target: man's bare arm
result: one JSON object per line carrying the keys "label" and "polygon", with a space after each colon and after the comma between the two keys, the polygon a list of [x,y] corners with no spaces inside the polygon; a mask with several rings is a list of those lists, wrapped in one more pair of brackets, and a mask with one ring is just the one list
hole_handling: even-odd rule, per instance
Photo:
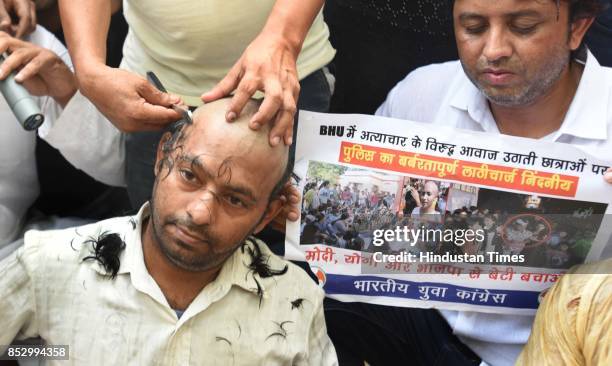
{"label": "man's bare arm", "polygon": [[59,3],[62,25],[72,60],[76,70],[77,78],[86,77],[88,69],[92,67],[100,67],[105,66],[106,52],[106,40],[110,24],[111,10],[111,1],[107,0],[81,0],[77,2],[72,0],[59,0]]}
{"label": "man's bare arm", "polygon": [[324,4],[324,0],[305,0],[301,1],[287,0],[277,0],[262,32],[263,33],[267,32],[280,35],[287,40],[297,54],[300,50],[303,42],[316,16]]}
{"label": "man's bare arm", "polygon": [[75,68],[80,91],[119,129],[125,132],[162,129],[166,125],[181,118],[180,114],[169,107],[173,104],[181,104],[180,98],[159,91],[144,78],[125,70],[111,68],[105,65],[106,51],[106,39],[109,27],[112,3],[110,0],[60,0],[60,11],[69,49]]}

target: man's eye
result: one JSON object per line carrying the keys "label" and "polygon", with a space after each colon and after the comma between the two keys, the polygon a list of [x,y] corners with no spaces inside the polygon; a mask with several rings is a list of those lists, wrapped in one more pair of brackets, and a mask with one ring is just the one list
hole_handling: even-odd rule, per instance
{"label": "man's eye", "polygon": [[197,180],[196,176],[190,171],[185,169],[180,169],[179,171],[181,176],[186,182],[193,183]]}
{"label": "man's eye", "polygon": [[465,32],[469,34],[479,34],[483,33],[486,29],[486,25],[475,25],[471,26],[465,26]]}
{"label": "man's eye", "polygon": [[535,32],[536,27],[525,27],[527,28],[521,27],[513,27],[514,32],[520,34],[529,34],[533,33],[534,30]]}
{"label": "man's eye", "polygon": [[522,26],[518,25],[512,25],[511,27],[512,29],[515,33],[524,35],[529,34],[534,32],[537,27],[537,25]]}
{"label": "man's eye", "polygon": [[245,205],[243,201],[239,198],[235,196],[229,195],[231,196],[227,196],[227,200],[232,206],[241,207],[245,207]]}

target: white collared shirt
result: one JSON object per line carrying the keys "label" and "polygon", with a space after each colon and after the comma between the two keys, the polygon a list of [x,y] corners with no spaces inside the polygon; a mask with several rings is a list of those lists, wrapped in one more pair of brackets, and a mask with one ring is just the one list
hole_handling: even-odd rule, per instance
{"label": "white collared shirt", "polygon": [[[272,269],[282,269],[286,264],[289,270],[281,276],[261,278],[247,267],[252,257],[238,249],[224,264],[217,278],[205,287],[188,307],[179,319],[145,266],[141,243],[141,223],[147,209],[146,205],[132,221],[130,217],[116,218],[77,228],[58,231],[31,231],[26,234],[24,246],[0,263],[0,344],[10,344],[13,339],[40,336],[50,345],[70,345],[70,364],[92,365],[337,365],[335,350],[326,332],[322,304],[324,293],[301,269],[273,255],[263,243],[257,242]],[[127,245],[121,254],[119,272],[114,280],[105,275],[106,271],[96,261],[83,261],[84,257],[91,255],[91,245],[86,241],[105,232],[118,233]],[[263,295],[260,301],[258,283]]]}
{"label": "white collared shirt", "polygon": [[[466,76],[459,61],[453,61],[420,68],[411,73],[391,90],[386,100],[377,110],[377,115],[489,133],[498,134],[499,130],[491,112],[486,98]],[[608,134],[612,127],[612,68],[602,67],[589,51],[586,64],[576,93],[560,129],[543,139],[557,142],[571,144],[601,159],[612,160],[612,139]],[[482,358],[485,364],[496,365],[513,365],[529,336],[534,316],[510,316],[469,312],[441,311],[456,335],[476,353]]]}
{"label": "white collared shirt", "polygon": [[[447,63],[429,65],[418,69],[411,73],[394,87],[388,95],[386,101],[378,108],[376,115],[384,116],[469,130],[498,134],[499,130],[491,112],[486,98],[466,76],[459,61],[452,61]],[[551,141],[571,144],[603,159],[612,160],[612,141],[609,137],[609,130],[612,126],[612,68],[601,66],[589,51],[586,64],[576,93],[563,122],[559,130],[544,138]]]}

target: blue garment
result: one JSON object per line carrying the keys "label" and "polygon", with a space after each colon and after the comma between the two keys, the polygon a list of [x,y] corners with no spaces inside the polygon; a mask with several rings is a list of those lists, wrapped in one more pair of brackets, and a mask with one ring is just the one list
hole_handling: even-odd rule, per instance
{"label": "blue garment", "polygon": [[325,222],[316,222],[315,225],[319,231],[323,232],[324,230],[325,232],[326,226]]}
{"label": "blue garment", "polygon": [[324,220],[324,224],[325,226],[329,225],[340,218],[340,216],[337,216],[333,214],[329,214],[325,216]]}
{"label": "blue garment", "polygon": [[318,193],[321,204],[326,205],[329,200],[331,196],[331,190],[328,189],[324,187],[322,187],[319,191]]}

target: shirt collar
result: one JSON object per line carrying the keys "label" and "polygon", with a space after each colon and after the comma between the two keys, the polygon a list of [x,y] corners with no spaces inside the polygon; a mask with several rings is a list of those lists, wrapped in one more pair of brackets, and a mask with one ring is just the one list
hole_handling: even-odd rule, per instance
{"label": "shirt collar", "polygon": [[140,209],[136,215],[129,218],[128,220],[131,226],[127,229],[128,231],[125,236],[125,241],[126,247],[121,258],[120,268],[117,274],[124,274],[136,272],[140,268],[147,272],[144,262],[144,256],[142,248],[142,224],[150,215],[150,207],[148,203],[145,203]]}
{"label": "shirt collar", "polygon": [[610,87],[607,83],[605,68],[601,66],[595,57],[588,51],[582,76],[572,102],[557,136],[568,135],[586,139],[599,140],[607,140],[607,119],[610,96]]}
{"label": "shirt collar", "polygon": [[492,115],[486,98],[474,84],[470,81],[465,72],[461,72],[459,78],[459,84],[454,94],[451,98],[450,103],[451,106],[460,110],[467,112],[471,119],[480,125],[483,131],[491,133],[499,132],[499,131]]}
{"label": "shirt collar", "polygon": [[[610,88],[604,75],[604,68],[598,62],[591,52],[587,51],[586,61],[583,73],[574,97],[562,124],[559,130],[555,133],[556,139],[563,135],[569,135],[586,139],[607,140],[607,111],[610,98]],[[467,112],[473,120],[481,125],[485,132],[499,131],[492,117],[486,97],[479,91],[463,72],[461,76],[460,84],[450,102],[451,106]]]}

